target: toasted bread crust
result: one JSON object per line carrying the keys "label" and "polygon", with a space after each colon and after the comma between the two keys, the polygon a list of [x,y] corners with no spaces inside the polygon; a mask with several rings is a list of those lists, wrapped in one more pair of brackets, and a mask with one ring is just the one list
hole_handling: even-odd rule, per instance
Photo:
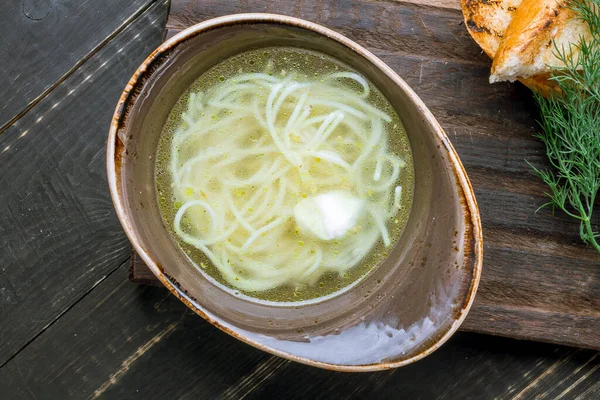
{"label": "toasted bread crust", "polygon": [[548,97],[551,93],[555,93],[559,91],[558,87],[554,81],[547,79],[551,76],[549,73],[541,74],[526,78],[519,78],[518,80],[530,89],[546,97]]}
{"label": "toasted bread crust", "polygon": [[501,41],[514,13],[522,0],[461,0],[462,7],[466,25],[471,35],[476,42],[490,58],[494,58]]}
{"label": "toasted bread crust", "polygon": [[[576,19],[576,14],[572,9],[565,7],[563,3],[556,0],[523,0],[520,6],[515,12],[495,55],[491,72],[491,82],[505,80],[513,81],[519,77],[528,77],[548,70],[549,66],[556,66],[558,60],[554,56],[553,40],[560,38],[563,31],[570,27],[581,31],[580,23]],[[567,38],[567,42],[571,41]]]}
{"label": "toasted bread crust", "polygon": [[[470,34],[475,41],[490,58],[494,58],[502,40],[505,32],[522,0],[461,0],[461,5],[463,12],[465,23]],[[548,74],[540,74],[542,75],[518,79],[524,84],[531,89],[540,93],[546,95],[555,90],[556,86],[552,81],[548,81]]]}

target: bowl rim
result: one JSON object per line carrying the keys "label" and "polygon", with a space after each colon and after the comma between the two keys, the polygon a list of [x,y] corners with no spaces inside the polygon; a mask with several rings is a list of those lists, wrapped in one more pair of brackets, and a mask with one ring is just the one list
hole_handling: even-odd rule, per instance
{"label": "bowl rim", "polygon": [[[483,256],[483,241],[480,214],[473,190],[464,168],[454,148],[439,123],[423,102],[401,77],[371,52],[339,33],[318,24],[294,17],[268,13],[242,13],[228,15],[210,19],[186,28],[164,42],[151,53],[138,68],[128,82],[121,95],[112,118],[107,143],[107,171],[110,194],[119,220],[128,238],[136,251],[153,273],[169,291],[196,313],[213,325],[232,336],[263,351],[297,362],[330,370],[345,372],[364,372],[385,370],[410,364],[423,358],[441,347],[458,329],[466,317],[473,303],[481,275]],[[172,282],[137,239],[137,234],[130,221],[119,188],[118,169],[116,158],[121,156],[121,151],[117,150],[119,138],[117,134],[129,110],[125,105],[134,101],[137,95],[134,90],[151,66],[164,55],[181,43],[201,33],[226,26],[257,23],[268,23],[305,29],[324,36],[350,49],[366,59],[396,84],[410,99],[444,145],[458,185],[462,190],[461,201],[466,207],[462,212],[464,220],[470,219],[472,238],[464,243],[465,247],[472,246],[474,259],[472,277],[465,302],[461,306],[458,316],[447,331],[432,344],[423,350],[409,358],[392,362],[382,361],[370,364],[358,365],[343,365],[323,362],[295,355],[267,346],[231,329],[226,322],[212,316],[199,304]]]}

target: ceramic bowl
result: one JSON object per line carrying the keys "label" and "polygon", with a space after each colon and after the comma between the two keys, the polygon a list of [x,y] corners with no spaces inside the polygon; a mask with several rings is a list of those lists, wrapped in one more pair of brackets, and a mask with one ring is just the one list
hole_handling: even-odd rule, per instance
{"label": "ceramic bowl", "polygon": [[[165,42],[147,58],[132,77],[119,100],[111,125],[107,147],[108,181],[118,217],[133,246],[152,271],[169,290],[189,307],[212,324],[237,338],[262,350],[296,361],[324,368],[347,371],[379,370],[406,365],[431,353],[449,338],[465,318],[474,298],[481,272],[482,258],[482,240],[479,214],[474,194],[462,165],[448,138],[426,106],[396,73],[371,53],[342,35],[319,25],[291,17],[269,14],[237,14],[210,20],[188,28]],[[154,182],[155,155],[161,130],[172,107],[192,82],[213,65],[240,52],[268,46],[291,46],[318,51],[336,58],[364,75],[382,91],[401,117],[411,144],[415,168],[414,203],[405,230],[383,263],[357,285],[337,296],[303,305],[283,305],[263,304],[238,297],[216,286],[197,271],[169,235],[160,217]]]}

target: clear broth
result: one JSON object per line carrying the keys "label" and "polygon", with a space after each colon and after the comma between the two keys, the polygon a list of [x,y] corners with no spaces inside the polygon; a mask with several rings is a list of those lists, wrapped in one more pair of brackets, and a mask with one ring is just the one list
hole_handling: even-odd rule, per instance
{"label": "clear broth", "polygon": [[[392,117],[392,121],[385,124],[388,134],[388,146],[393,152],[404,160],[406,164],[401,171],[397,184],[402,186],[401,206],[395,216],[387,224],[392,245],[386,248],[380,239],[369,253],[360,263],[343,274],[330,272],[323,274],[315,284],[298,287],[286,285],[259,292],[246,292],[232,287],[224,280],[219,271],[202,251],[184,242],[173,230],[173,221],[179,205],[171,188],[171,180],[168,166],[171,152],[171,141],[174,131],[182,122],[182,115],[186,108],[190,93],[203,92],[230,78],[241,74],[267,72],[273,75],[283,75],[293,72],[299,80],[309,80],[330,73],[344,71],[356,72],[344,64],[333,58],[317,52],[287,47],[271,47],[247,52],[230,58],[216,65],[200,76],[180,98],[169,115],[168,119],[163,128],[157,151],[155,175],[156,189],[159,201],[159,207],[163,221],[173,238],[196,266],[220,283],[234,291],[263,301],[284,302],[295,302],[316,299],[344,289],[361,280],[381,264],[399,238],[407,222],[413,198],[414,182],[414,172],[412,155],[408,139],[400,119],[388,101],[374,85],[369,82],[371,91],[367,101]],[[356,90],[361,90],[360,86],[349,83],[343,85]],[[294,249],[277,249],[281,251],[289,251],[289,256],[294,257]],[[334,240],[327,246],[337,246]]]}

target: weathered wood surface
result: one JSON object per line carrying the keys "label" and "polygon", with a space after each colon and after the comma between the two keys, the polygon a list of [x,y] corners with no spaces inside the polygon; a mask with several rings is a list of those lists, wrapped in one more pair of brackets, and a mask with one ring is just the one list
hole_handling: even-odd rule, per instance
{"label": "weathered wood surface", "polygon": [[106,183],[105,162],[105,144],[112,112],[124,86],[141,61],[159,44],[164,27],[166,2],[162,1],[149,8],[112,40],[89,59],[37,105],[0,136],[0,366],[63,313],[108,274],[130,257],[131,248],[116,218]]}
{"label": "weathered wood surface", "polygon": [[600,356],[596,352],[466,333],[457,334],[442,348],[418,363],[392,371],[358,374],[336,373],[302,365],[269,355],[240,342],[215,328],[194,314],[166,290],[155,287],[131,285],[127,279],[127,266],[122,266],[0,370],[0,387],[7,398],[22,398],[197,399],[329,399],[348,398],[365,399],[498,399],[569,398],[596,399],[600,393]]}
{"label": "weathered wood surface", "polygon": [[51,0],[20,0],[3,2],[0,14],[0,26],[2,30],[0,58],[0,92],[0,133],[44,97],[82,63],[93,55],[109,40],[122,30],[151,4],[152,0],[135,0],[124,2],[117,0],[104,1],[82,0],[55,1]]}
{"label": "weathered wood surface", "polygon": [[[600,350],[600,256],[580,243],[577,224],[562,215],[553,216],[550,209],[536,210],[546,202],[544,186],[531,172],[526,160],[539,167],[546,166],[543,145],[533,137],[536,128],[535,109],[530,92],[520,85],[499,84],[491,85],[487,82],[490,61],[471,39],[462,23],[460,10],[403,3],[363,0],[321,2],[317,0],[304,0],[300,5],[278,0],[249,4],[240,1],[219,5],[191,0],[173,0],[167,26],[169,35],[195,23],[224,14],[240,12],[276,12],[300,17],[323,24],[344,34],[370,49],[405,79],[432,110],[456,147],[473,185],[480,208],[484,231],[484,272],[474,306],[463,326],[463,330],[591,348]],[[131,273],[134,282],[151,283],[154,277],[135,255]]]}
{"label": "weathered wood surface", "polygon": [[[113,37],[105,37],[98,26],[87,23],[98,9],[89,6],[72,12],[86,14],[79,18],[66,17],[45,33],[49,35],[66,28],[104,43],[93,55],[75,60],[66,69],[70,72],[0,136],[0,399],[31,399],[106,398],[111,399],[213,398],[238,399],[270,398],[489,399],[576,398],[594,400],[600,398],[600,358],[597,352],[461,332],[435,353],[412,366],[380,373],[346,374],[320,370],[273,357],[240,342],[212,327],[163,289],[128,283],[129,247],[113,212],[105,182],[104,149],[108,126],[119,93],[137,65],[160,42],[168,7],[164,0],[155,1],[141,14],[111,0],[96,0],[93,5],[103,12],[114,12],[115,20],[132,21]],[[533,216],[535,205],[517,206],[524,197],[535,203],[541,201],[542,186],[530,179],[520,157],[536,157],[538,164],[542,160],[539,146],[530,137],[527,91],[497,86],[494,91],[483,91],[467,81],[458,89],[464,97],[471,89],[476,100],[465,110],[451,103],[443,92],[437,99],[435,82],[452,79],[435,71],[477,77],[483,87],[487,71],[476,48],[457,48],[458,54],[472,54],[471,69],[463,70],[466,61],[447,59],[448,65],[394,49],[378,52],[401,73],[427,101],[458,146],[478,191],[501,196],[506,216],[495,214],[485,235],[496,244],[496,251],[511,254],[504,262],[518,264],[543,240],[545,258],[532,269],[542,284],[528,296],[519,283],[523,270],[514,264],[512,281],[504,281],[489,265],[485,272],[487,281],[509,286],[485,294],[488,303],[511,292],[517,303],[552,304],[555,300],[541,296],[547,273],[568,289],[559,295],[568,300],[578,280],[593,287],[596,278],[581,263],[598,263],[595,254],[582,251],[575,234],[562,235],[571,226],[546,214]],[[373,10],[373,14],[361,10],[354,18],[380,18],[382,8],[390,16],[397,5],[399,22],[410,31],[407,8],[418,22],[420,13],[433,11],[430,7],[410,7],[402,3],[357,0],[343,2],[342,10],[359,7]],[[297,3],[325,22],[337,17],[353,24],[358,23],[349,15],[332,16],[331,10],[339,10],[336,2],[313,3],[306,0]],[[260,9],[261,5],[242,2],[232,5],[198,0],[207,18],[231,7],[240,12]],[[487,149],[483,144],[469,152],[470,134],[475,138],[490,140],[490,166],[478,159],[477,152]],[[23,71],[33,80],[36,76],[19,57],[5,60],[4,70]],[[440,16],[447,29],[459,24],[455,11]],[[498,111],[485,103],[496,96],[509,97]],[[504,134],[511,142],[511,153],[493,146]],[[398,42],[416,47],[436,44],[401,37]],[[273,11],[288,12],[287,3],[271,1],[266,4]],[[64,54],[47,54],[47,63],[60,63]],[[54,8],[72,4],[67,0],[51,0]],[[7,25],[0,23],[0,36],[8,37]],[[513,113],[521,119],[519,123],[504,118]],[[423,17],[426,24],[435,26],[435,18]],[[565,301],[560,312],[568,310],[572,301]],[[11,80],[1,89],[11,92]],[[463,35],[460,25],[451,34]],[[480,126],[477,113],[484,116]]]}

